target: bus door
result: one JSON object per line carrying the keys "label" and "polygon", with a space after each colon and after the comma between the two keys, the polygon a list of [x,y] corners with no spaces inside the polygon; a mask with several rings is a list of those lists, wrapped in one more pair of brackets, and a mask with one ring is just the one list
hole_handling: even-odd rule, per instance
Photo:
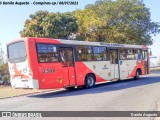
{"label": "bus door", "polygon": [[69,47],[67,48],[60,48],[60,56],[62,64],[62,68],[63,80],[64,86],[76,85],[74,84],[76,84],[75,79],[75,73],[74,64],[75,66],[74,61],[74,59],[73,48]]}
{"label": "bus door", "polygon": [[135,61],[134,58],[133,51],[134,53],[133,49],[131,49],[121,48],[120,51],[120,58],[119,62],[120,72],[120,79],[128,78],[128,77],[132,72],[134,69],[136,63],[136,59]]}
{"label": "bus door", "polygon": [[148,66],[149,61],[148,57],[149,55],[148,50],[143,50],[142,53],[143,57],[142,55],[144,63],[145,74],[149,74],[149,64]]}
{"label": "bus door", "polygon": [[110,49],[109,51],[110,59],[110,65],[111,75],[111,79],[119,79],[119,70],[118,57],[118,50],[114,49]]}

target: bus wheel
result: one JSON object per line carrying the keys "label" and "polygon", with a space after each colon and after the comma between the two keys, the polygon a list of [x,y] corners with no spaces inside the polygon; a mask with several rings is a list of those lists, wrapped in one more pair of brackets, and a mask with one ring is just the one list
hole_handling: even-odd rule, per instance
{"label": "bus wheel", "polygon": [[92,74],[88,74],[85,79],[85,87],[87,88],[91,88],[95,86],[95,76]]}
{"label": "bus wheel", "polygon": [[135,75],[134,79],[137,80],[140,78],[140,73],[138,69],[136,72],[136,77]]}

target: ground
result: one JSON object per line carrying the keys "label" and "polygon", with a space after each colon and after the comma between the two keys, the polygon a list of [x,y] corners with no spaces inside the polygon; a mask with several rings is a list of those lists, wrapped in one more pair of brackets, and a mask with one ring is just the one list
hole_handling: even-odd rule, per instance
{"label": "ground", "polygon": [[25,95],[31,94],[35,94],[42,93],[50,91],[55,91],[51,89],[47,90],[43,90],[31,89],[17,89],[13,88],[10,86],[0,86],[0,99],[5,98],[15,97]]}

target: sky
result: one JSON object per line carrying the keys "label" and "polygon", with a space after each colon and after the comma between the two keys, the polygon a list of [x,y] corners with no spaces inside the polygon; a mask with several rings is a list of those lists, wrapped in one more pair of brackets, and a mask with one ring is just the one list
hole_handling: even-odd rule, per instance
{"label": "sky", "polygon": [[[21,5],[23,6],[15,5],[0,5],[0,42],[2,45],[3,50],[6,51],[6,43],[14,39],[19,38],[20,38],[20,36],[19,32],[22,30],[23,30],[25,20],[28,19],[30,14],[34,14],[36,11],[41,10],[46,10],[50,12],[69,12],[73,11],[77,9],[84,9],[84,7],[88,4],[93,4],[97,1],[95,0],[62,0],[65,1],[78,1],[78,5],[36,5]],[[144,4],[145,2],[146,7],[150,9],[151,16],[151,20],[155,22],[160,22],[160,14],[159,16],[160,9],[159,4],[160,6],[160,0],[143,0]],[[152,50],[153,55],[158,56],[160,56],[159,52],[160,50],[160,34],[156,36],[152,36],[154,43],[152,46],[149,46]],[[16,2],[14,1],[24,2],[22,1],[26,2],[26,1],[30,2],[33,0],[2,0],[5,1],[11,1]],[[58,1],[63,1],[61,0],[35,0],[36,2],[49,1],[55,2]]]}

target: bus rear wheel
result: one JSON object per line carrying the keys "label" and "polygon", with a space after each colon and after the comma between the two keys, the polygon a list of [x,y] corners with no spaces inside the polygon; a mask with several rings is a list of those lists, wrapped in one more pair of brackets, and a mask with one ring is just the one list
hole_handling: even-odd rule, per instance
{"label": "bus rear wheel", "polygon": [[95,82],[96,80],[94,75],[92,74],[88,74],[85,79],[85,88],[91,88],[95,86]]}
{"label": "bus rear wheel", "polygon": [[140,78],[140,73],[138,69],[136,72],[136,77],[135,75],[134,79],[137,80]]}

